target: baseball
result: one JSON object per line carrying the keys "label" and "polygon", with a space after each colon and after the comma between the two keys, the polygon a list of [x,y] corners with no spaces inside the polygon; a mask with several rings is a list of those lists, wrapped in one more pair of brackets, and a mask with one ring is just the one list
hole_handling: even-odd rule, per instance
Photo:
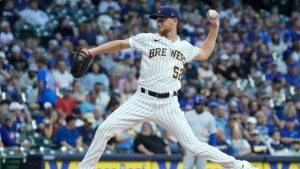
{"label": "baseball", "polygon": [[210,19],[215,19],[216,18],[218,14],[217,11],[213,10],[209,10],[208,13],[208,17],[209,15]]}

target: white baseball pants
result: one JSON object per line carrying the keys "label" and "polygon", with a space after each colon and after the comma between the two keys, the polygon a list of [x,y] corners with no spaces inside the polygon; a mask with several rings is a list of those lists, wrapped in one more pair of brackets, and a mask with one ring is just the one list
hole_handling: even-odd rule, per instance
{"label": "white baseball pants", "polygon": [[153,121],[172,133],[186,150],[191,152],[195,155],[207,160],[218,163],[228,169],[237,169],[239,165],[239,160],[236,160],[234,157],[227,155],[216,148],[198,140],[193,133],[185,118],[184,113],[180,108],[177,97],[175,96],[163,99],[150,96],[139,91],[138,90],[131,98],[112,113],[98,128],[91,144],[84,158],[77,168],[80,169],[94,169],[94,167],[100,158],[106,146],[108,140],[117,132],[123,131],[141,122],[148,121]]}

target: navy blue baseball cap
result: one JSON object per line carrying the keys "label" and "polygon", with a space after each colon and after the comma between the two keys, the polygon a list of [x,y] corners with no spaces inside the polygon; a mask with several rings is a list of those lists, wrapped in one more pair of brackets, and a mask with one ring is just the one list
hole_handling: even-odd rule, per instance
{"label": "navy blue baseball cap", "polygon": [[196,95],[194,99],[195,106],[196,105],[203,104],[205,104],[206,98],[202,95]]}
{"label": "navy blue baseball cap", "polygon": [[157,19],[157,17],[171,18],[175,18],[179,20],[181,20],[181,17],[179,13],[176,8],[169,6],[163,6],[159,8],[158,11],[155,11],[157,12],[151,15],[150,16],[151,19]]}

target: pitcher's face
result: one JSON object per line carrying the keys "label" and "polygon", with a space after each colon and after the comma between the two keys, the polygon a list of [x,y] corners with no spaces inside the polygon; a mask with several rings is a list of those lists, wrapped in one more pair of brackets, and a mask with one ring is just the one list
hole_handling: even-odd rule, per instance
{"label": "pitcher's face", "polygon": [[170,18],[158,17],[157,20],[157,29],[159,34],[163,36],[164,36],[171,31],[175,29],[177,29],[178,20],[176,19]]}

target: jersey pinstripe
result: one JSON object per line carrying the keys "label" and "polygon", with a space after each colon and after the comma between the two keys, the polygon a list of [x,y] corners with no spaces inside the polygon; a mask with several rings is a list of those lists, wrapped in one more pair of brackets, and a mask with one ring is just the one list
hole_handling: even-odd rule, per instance
{"label": "jersey pinstripe", "polygon": [[156,92],[163,93],[179,90],[181,86],[180,77],[183,67],[186,62],[190,62],[196,55],[199,51],[199,48],[193,46],[185,40],[182,40],[178,37],[177,41],[173,42],[162,36],[157,33],[156,34],[150,33],[142,33],[132,37],[128,39],[131,47],[141,52],[142,54],[141,69],[140,76],[138,80],[139,86]]}

